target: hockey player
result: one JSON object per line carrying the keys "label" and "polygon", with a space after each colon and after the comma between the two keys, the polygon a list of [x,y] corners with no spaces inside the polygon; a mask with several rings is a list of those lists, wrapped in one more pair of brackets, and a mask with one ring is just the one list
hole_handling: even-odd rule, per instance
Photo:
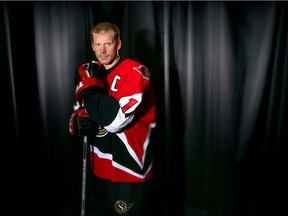
{"label": "hockey player", "polygon": [[155,97],[151,81],[151,75],[147,67],[139,62],[132,59],[125,59],[119,56],[119,50],[121,46],[120,32],[117,26],[108,22],[101,22],[94,26],[90,31],[92,49],[95,54],[96,61],[80,65],[77,71],[76,81],[77,85],[75,95],[74,111],[70,119],[69,130],[72,135],[93,137],[90,147],[90,167],[97,181],[102,180],[107,188],[107,200],[103,202],[107,205],[106,215],[141,216],[145,212],[149,194],[149,184],[151,180],[153,168],[153,159],[151,141],[151,135],[156,125],[156,106]]}

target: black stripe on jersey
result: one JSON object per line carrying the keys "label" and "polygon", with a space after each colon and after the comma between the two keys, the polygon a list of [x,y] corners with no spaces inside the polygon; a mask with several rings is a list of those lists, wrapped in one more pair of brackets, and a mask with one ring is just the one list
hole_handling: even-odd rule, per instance
{"label": "black stripe on jersey", "polygon": [[94,140],[94,144],[101,152],[111,154],[113,157],[113,161],[117,162],[123,166],[128,168],[139,174],[144,175],[147,170],[151,164],[152,160],[152,150],[151,145],[148,145],[146,150],[146,154],[144,163],[144,167],[141,169],[138,164],[129,153],[126,148],[124,144],[120,139],[115,133],[108,133],[106,136],[102,137],[98,137]]}

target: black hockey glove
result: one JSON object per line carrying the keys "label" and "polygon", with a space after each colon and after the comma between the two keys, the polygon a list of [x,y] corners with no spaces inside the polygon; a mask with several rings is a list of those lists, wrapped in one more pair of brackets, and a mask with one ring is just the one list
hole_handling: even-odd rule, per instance
{"label": "black hockey glove", "polygon": [[105,76],[105,72],[104,72],[105,70],[103,65],[100,65],[96,62],[98,61],[93,60],[89,62],[89,70],[88,68],[90,76],[93,77],[97,78],[101,80],[103,80],[104,76]]}
{"label": "black hockey glove", "polygon": [[84,136],[95,135],[98,133],[99,127],[97,123],[93,120],[85,110],[83,107],[78,108],[80,109],[75,110],[72,114],[70,118],[69,125],[69,132],[71,135]]}

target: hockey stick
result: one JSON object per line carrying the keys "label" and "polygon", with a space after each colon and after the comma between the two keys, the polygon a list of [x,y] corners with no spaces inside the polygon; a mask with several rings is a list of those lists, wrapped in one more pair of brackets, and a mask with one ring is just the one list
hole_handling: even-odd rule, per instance
{"label": "hockey stick", "polygon": [[81,208],[81,216],[85,216],[85,206],[86,190],[86,174],[87,158],[87,136],[84,136],[83,141],[83,159],[82,176],[82,191]]}

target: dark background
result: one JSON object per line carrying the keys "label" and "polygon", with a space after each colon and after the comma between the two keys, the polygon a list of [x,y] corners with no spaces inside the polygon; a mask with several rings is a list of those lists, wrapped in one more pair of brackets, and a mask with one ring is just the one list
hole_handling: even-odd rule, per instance
{"label": "dark background", "polygon": [[[285,190],[287,166],[287,126],[288,35],[288,4],[284,1],[245,1],[241,2],[231,1],[100,1],[42,2],[9,1],[0,3],[0,57],[1,66],[0,105],[2,118],[1,137],[3,165],[2,174],[5,208],[12,215],[19,211],[29,215],[70,216],[79,214],[80,208],[82,164],[82,141],[69,136],[68,124],[72,108],[74,88],[74,72],[78,65],[91,58],[89,33],[91,26],[100,21],[111,21],[120,27],[122,41],[121,56],[134,58],[144,63],[152,71],[157,99],[157,139],[155,150],[154,204],[160,215],[171,215],[200,216],[254,216],[279,215],[286,212],[287,199]],[[88,193],[93,186],[88,178]]]}

